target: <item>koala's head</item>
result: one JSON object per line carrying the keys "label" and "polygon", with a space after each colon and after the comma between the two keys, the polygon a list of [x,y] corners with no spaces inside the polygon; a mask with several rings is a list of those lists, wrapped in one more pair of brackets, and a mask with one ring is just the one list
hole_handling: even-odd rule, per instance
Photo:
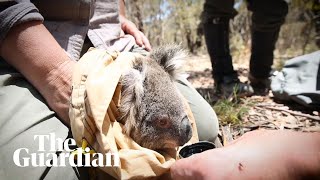
{"label": "koala's head", "polygon": [[190,123],[184,108],[184,103],[182,97],[175,84],[178,69],[181,65],[181,61],[185,59],[186,54],[179,46],[169,45],[168,46],[159,48],[152,51],[148,57],[143,57],[135,60],[133,64],[133,68],[128,71],[123,75],[121,80],[122,88],[120,111],[125,131],[135,141],[142,146],[150,149],[157,150],[176,147],[184,144],[192,137],[192,131]]}

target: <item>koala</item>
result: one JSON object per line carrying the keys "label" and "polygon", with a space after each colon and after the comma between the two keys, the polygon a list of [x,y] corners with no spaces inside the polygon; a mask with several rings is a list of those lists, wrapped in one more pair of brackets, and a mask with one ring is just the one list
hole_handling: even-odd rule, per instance
{"label": "koala", "polygon": [[190,140],[192,133],[191,125],[185,111],[182,96],[175,85],[175,81],[179,75],[179,68],[186,57],[186,52],[176,45],[167,45],[154,50],[146,57],[136,59],[133,63],[133,68],[125,72],[122,76],[120,81],[122,86],[121,94],[120,109],[121,121],[124,125],[124,131],[135,141],[143,147],[154,150],[163,150],[169,148],[174,148],[183,145]]}

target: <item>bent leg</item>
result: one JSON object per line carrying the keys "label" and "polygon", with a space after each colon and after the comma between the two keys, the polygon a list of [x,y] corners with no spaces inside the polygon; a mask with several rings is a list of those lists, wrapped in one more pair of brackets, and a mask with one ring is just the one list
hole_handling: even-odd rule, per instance
{"label": "bent leg", "polygon": [[[43,178],[48,179],[57,179],[63,177],[63,179],[77,179],[77,176],[71,166],[63,167],[53,167],[49,168],[45,167],[32,167],[30,155],[32,153],[56,153],[55,151],[50,151],[50,144],[56,143],[55,144],[57,148],[58,142],[51,142],[46,139],[45,138],[44,145],[45,152],[39,152],[39,139],[34,139],[35,135],[49,135],[49,133],[54,133],[56,139],[60,137],[63,141],[67,138],[69,130],[55,115],[55,113],[48,108],[40,94],[36,91],[32,85],[28,83],[24,77],[12,68],[1,59],[0,60],[0,108],[1,112],[0,119],[0,157],[1,161],[0,174],[1,179],[38,179]],[[29,167],[20,167],[13,162],[13,153],[20,148],[25,148],[29,150],[28,154],[24,149],[21,152],[19,160],[22,166],[24,161],[23,158],[29,158]],[[38,165],[39,158],[37,162]]]}
{"label": "bent leg", "polygon": [[200,142],[201,141],[205,141],[203,140],[214,142],[216,139],[218,135],[219,128],[218,119],[213,109],[212,108],[206,101],[192,86],[187,80],[183,78],[179,78],[179,79],[176,84],[178,88],[182,94],[187,100],[195,119],[199,137]]}

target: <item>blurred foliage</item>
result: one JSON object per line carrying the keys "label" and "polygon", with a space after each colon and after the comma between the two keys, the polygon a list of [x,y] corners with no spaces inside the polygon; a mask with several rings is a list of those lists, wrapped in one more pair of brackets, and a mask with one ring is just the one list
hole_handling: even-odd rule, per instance
{"label": "blurred foliage", "polygon": [[[147,36],[153,46],[157,46],[161,44],[170,43],[177,43],[188,49],[192,53],[206,53],[206,49],[200,20],[200,15],[202,11],[204,0],[131,0],[126,2],[128,18],[132,20]],[[282,26],[275,52],[275,68],[279,69],[283,65],[283,61],[299,55],[318,50],[314,40],[316,35],[314,28],[314,15],[312,11],[314,7],[314,0],[292,0],[289,4],[289,12],[287,16],[285,24]],[[234,61],[241,63],[247,63],[250,55],[250,49],[251,45],[250,38],[251,12],[247,10],[246,3],[242,3],[238,8],[238,14],[230,23],[230,48]]]}
{"label": "blurred foliage", "polygon": [[[182,45],[186,48],[188,48],[191,52],[195,53],[197,49],[203,47],[203,36],[201,32],[200,25],[200,15],[202,11],[203,0],[135,0],[127,1],[127,14],[128,18],[132,20],[135,24],[139,24],[138,21],[142,21],[143,27],[144,28],[138,27],[144,31],[153,46],[157,46],[161,44],[170,43],[174,42]],[[140,12],[143,18],[139,19],[134,16],[136,13],[137,9],[133,7],[140,7]]]}

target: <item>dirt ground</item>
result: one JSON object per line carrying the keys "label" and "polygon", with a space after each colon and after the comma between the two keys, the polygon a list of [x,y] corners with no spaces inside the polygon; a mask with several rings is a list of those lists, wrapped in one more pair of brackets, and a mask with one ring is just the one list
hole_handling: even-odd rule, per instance
{"label": "dirt ground", "polygon": [[[248,102],[253,102],[254,105],[248,106],[249,110],[245,115],[241,117],[241,124],[225,124],[220,126],[220,134],[225,144],[231,140],[239,137],[246,132],[258,129],[279,129],[277,130],[289,129],[299,131],[308,131],[306,132],[320,131],[320,118],[319,111],[311,111],[299,105],[292,102],[276,102],[273,98],[271,90],[267,96],[253,96],[244,98],[243,101]],[[189,59],[184,64],[183,68],[187,75],[188,79],[203,97],[213,106],[221,97],[216,96],[213,89],[214,82],[211,75],[211,64],[208,55],[191,55]],[[240,64],[234,64],[235,69],[238,71],[241,82],[246,82],[248,73],[248,62],[244,62]]]}

